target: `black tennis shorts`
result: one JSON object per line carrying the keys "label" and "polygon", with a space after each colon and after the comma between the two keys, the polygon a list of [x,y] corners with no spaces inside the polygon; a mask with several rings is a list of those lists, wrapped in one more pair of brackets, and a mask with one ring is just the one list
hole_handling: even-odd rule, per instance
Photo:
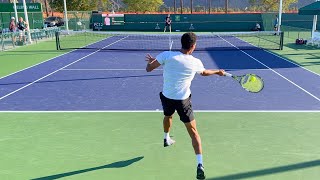
{"label": "black tennis shorts", "polygon": [[176,110],[180,117],[180,120],[185,123],[188,123],[194,120],[194,114],[192,109],[191,96],[191,94],[187,99],[183,100],[176,100],[170,99],[166,97],[160,91],[160,98],[162,103],[164,115],[167,116],[172,116]]}

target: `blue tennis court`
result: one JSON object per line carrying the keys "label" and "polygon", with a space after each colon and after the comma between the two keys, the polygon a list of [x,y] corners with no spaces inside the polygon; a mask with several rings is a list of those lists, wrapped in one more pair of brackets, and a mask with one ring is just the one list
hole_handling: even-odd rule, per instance
{"label": "blue tennis court", "polygon": [[[101,49],[78,49],[42,63],[0,79],[0,111],[153,111],[162,109],[158,95],[162,88],[162,72],[161,68],[150,73],[145,72],[145,56],[148,52],[155,57],[161,51],[137,51],[133,50],[127,51],[121,51],[103,50],[110,46],[132,47],[136,44],[129,44],[122,38],[108,38],[91,45]],[[241,75],[247,73],[253,73],[262,77],[266,83],[262,92],[253,94],[243,90],[240,85],[230,78],[224,77],[196,77],[192,85],[192,91],[194,110],[205,111],[319,111],[320,109],[320,83],[320,76],[268,51],[256,48],[241,50],[238,46],[254,46],[238,38],[226,37],[221,39],[229,49],[225,51],[221,50],[196,51],[193,55],[202,60],[207,69],[224,69],[236,75]]]}

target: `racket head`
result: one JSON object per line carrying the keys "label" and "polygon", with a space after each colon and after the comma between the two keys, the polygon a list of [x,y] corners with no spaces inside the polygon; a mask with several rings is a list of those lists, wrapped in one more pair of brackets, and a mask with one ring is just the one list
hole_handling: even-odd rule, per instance
{"label": "racket head", "polygon": [[248,74],[241,76],[241,77],[239,82],[244,89],[248,91],[253,93],[257,93],[261,91],[264,87],[264,82],[262,78],[255,74]]}

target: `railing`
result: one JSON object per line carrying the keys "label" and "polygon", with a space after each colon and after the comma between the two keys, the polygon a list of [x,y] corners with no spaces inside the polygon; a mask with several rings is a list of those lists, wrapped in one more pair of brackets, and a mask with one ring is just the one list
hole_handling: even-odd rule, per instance
{"label": "railing", "polygon": [[[1,33],[0,35],[1,51],[12,49],[16,48],[16,46],[21,46],[25,45],[28,41],[27,31],[21,31],[11,32],[7,29],[4,29]],[[34,29],[30,30],[31,40],[36,43],[38,43],[38,41],[45,40],[51,38],[53,39],[55,36],[55,32],[60,31],[60,28],[56,27],[48,27],[50,28],[38,29]]]}

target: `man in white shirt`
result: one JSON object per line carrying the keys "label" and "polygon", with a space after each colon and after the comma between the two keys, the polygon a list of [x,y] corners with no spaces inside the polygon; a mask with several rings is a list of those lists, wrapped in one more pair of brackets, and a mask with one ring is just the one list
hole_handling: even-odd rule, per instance
{"label": "man in white shirt", "polygon": [[107,14],[104,20],[104,24],[107,26],[110,26],[110,21],[109,14]]}
{"label": "man in white shirt", "polygon": [[183,34],[181,38],[182,47],[180,51],[166,51],[161,53],[155,58],[148,53],[145,60],[148,61],[145,71],[150,72],[162,65],[163,67],[163,76],[164,80],[163,85],[163,90],[160,94],[160,98],[162,103],[164,115],[163,125],[164,131],[164,146],[170,146],[176,142],[170,138],[169,133],[172,123],[172,118],[175,111],[179,114],[181,120],[184,124],[192,140],[192,144],[197,158],[197,179],[205,179],[202,157],[202,152],[201,139],[196,127],[196,123],[193,112],[191,100],[191,93],[190,89],[191,83],[196,73],[197,73],[203,76],[217,75],[224,76],[224,70],[217,70],[205,69],[201,61],[191,55],[196,47],[196,35],[191,32]]}

